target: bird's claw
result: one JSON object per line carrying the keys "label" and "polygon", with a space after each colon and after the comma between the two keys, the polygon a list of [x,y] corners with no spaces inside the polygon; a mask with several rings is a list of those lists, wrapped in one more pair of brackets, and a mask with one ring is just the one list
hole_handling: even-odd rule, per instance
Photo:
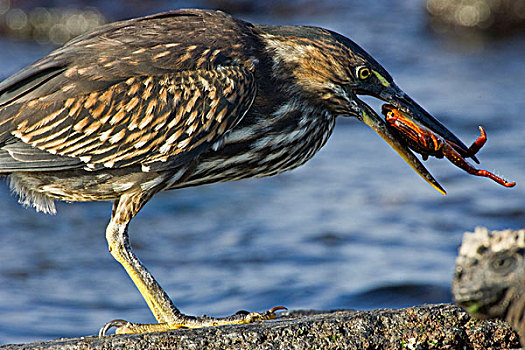
{"label": "bird's claw", "polygon": [[246,323],[250,323],[258,321],[269,320],[277,318],[275,317],[277,316],[275,312],[281,310],[287,310],[287,308],[282,306],[276,306],[262,313],[254,312],[249,313],[244,316],[244,320]]}
{"label": "bird's claw", "polygon": [[277,306],[261,313],[255,312],[239,311],[234,315],[220,319],[215,319],[207,316],[195,317],[186,316],[186,318],[178,322],[170,323],[142,324],[129,322],[121,319],[117,319],[106,323],[99,331],[99,336],[105,336],[110,329],[114,327],[116,328],[115,334],[130,334],[165,331],[170,329],[191,328],[197,328],[223,325],[230,324],[245,324],[274,319],[276,318],[276,311],[283,310],[287,310],[287,308],[282,306]]}
{"label": "bird's claw", "polygon": [[127,329],[132,327],[132,323],[122,319],[116,319],[106,323],[99,331],[99,336],[101,337],[107,335],[107,332],[114,327],[116,328],[116,334],[120,334],[119,330]]}

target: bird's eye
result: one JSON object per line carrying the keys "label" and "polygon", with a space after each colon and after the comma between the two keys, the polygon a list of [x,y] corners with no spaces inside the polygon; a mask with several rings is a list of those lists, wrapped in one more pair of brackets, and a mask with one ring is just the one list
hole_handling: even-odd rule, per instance
{"label": "bird's eye", "polygon": [[364,80],[368,79],[371,75],[372,73],[369,67],[359,67],[357,70],[357,75],[360,80]]}

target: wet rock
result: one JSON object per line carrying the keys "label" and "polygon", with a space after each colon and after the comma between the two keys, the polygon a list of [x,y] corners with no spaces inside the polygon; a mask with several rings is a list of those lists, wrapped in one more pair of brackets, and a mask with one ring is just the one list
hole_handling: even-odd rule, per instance
{"label": "wet rock", "polygon": [[347,310],[320,312],[294,312],[286,313],[276,320],[247,325],[214,327],[202,329],[186,330],[174,330],[169,332],[138,335],[116,335],[99,338],[94,336],[70,339],[62,339],[36,343],[4,346],[0,349],[151,349],[328,349],[495,349],[519,348],[518,335],[505,323],[498,321],[480,321],[473,319],[464,311],[456,306],[448,304],[420,306],[398,310],[384,309],[361,312]]}
{"label": "wet rock", "polygon": [[11,7],[9,3],[4,4],[0,1],[0,33],[5,36],[11,37],[22,40],[34,40],[43,44],[48,44],[61,45],[73,38],[105,23],[106,19],[99,11],[94,8],[73,9],[68,7],[35,7],[27,9],[15,7]]}

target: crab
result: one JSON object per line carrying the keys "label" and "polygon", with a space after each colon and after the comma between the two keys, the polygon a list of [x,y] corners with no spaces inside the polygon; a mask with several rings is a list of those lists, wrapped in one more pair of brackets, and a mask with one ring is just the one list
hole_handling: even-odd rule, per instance
{"label": "crab", "polygon": [[462,156],[460,153],[461,148],[452,142],[446,140],[432,131],[408,118],[405,113],[388,104],[382,105],[382,112],[389,127],[395,130],[410,149],[422,155],[423,160],[427,160],[429,156],[433,156],[437,158],[441,158],[445,157],[455,165],[472,175],[486,177],[491,179],[501,185],[507,187],[513,187],[517,183],[508,181],[486,170],[476,169],[464,159],[469,157],[478,162],[474,155],[485,145],[487,139],[485,129],[479,125],[480,135]]}

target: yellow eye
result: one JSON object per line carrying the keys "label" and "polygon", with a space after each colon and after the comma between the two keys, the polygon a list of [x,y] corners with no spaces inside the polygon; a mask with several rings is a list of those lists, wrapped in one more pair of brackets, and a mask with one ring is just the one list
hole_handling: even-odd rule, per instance
{"label": "yellow eye", "polygon": [[368,79],[371,75],[372,74],[371,70],[367,67],[359,67],[357,71],[357,75],[360,80],[364,80]]}

